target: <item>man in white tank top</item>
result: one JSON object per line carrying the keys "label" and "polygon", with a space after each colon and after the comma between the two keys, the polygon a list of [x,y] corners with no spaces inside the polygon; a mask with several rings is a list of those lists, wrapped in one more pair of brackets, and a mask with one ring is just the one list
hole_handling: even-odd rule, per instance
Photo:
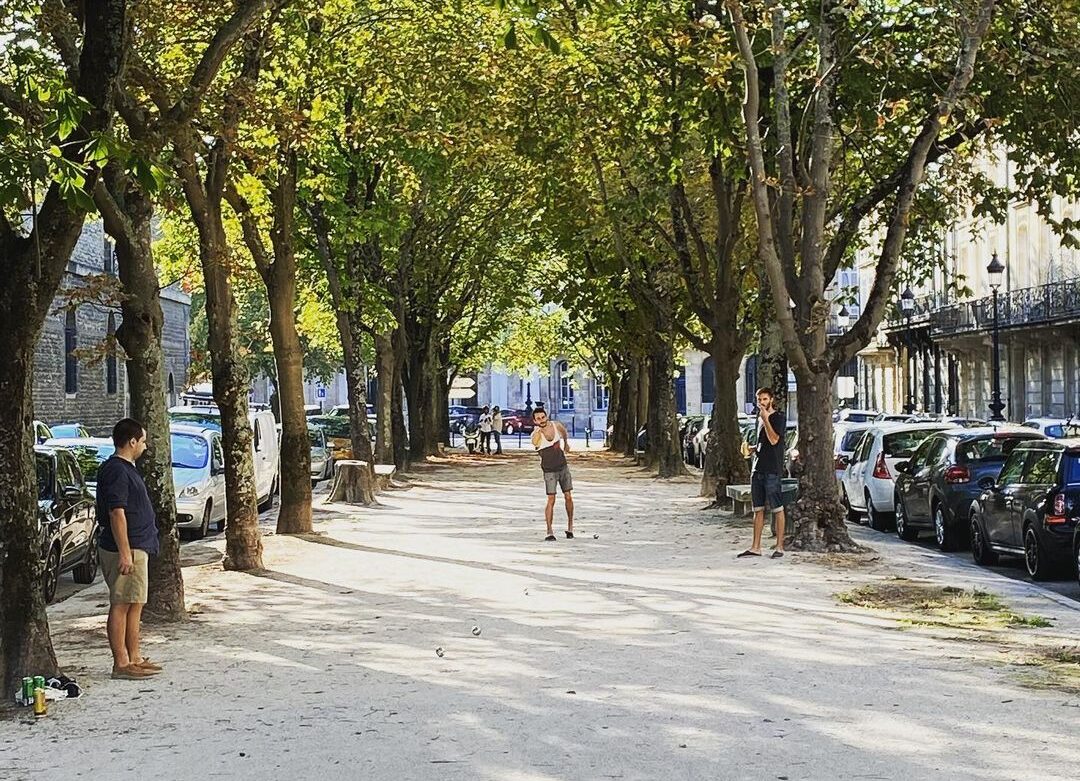
{"label": "man in white tank top", "polygon": [[541,458],[541,467],[544,475],[547,500],[545,511],[545,519],[547,534],[546,541],[557,541],[553,531],[553,516],[557,487],[563,492],[567,515],[567,527],[565,534],[567,539],[574,539],[573,524],[574,508],[572,496],[572,479],[565,455],[569,450],[568,434],[564,426],[556,421],[550,421],[544,408],[538,408],[533,411],[534,428],[531,439]]}

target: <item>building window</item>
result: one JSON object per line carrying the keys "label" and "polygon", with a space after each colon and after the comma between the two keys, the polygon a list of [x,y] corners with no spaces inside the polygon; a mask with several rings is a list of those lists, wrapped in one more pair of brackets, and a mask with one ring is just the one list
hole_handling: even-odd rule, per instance
{"label": "building window", "polygon": [[117,364],[115,335],[116,331],[115,318],[114,314],[110,313],[108,317],[108,323],[107,327],[108,341],[107,347],[108,351],[106,358],[106,386],[107,394],[114,395],[117,393],[118,381],[118,369]]}
{"label": "building window", "polygon": [[64,335],[65,349],[65,390],[67,394],[77,394],[77,359],[75,353],[77,345],[76,315],[74,309],[69,309],[66,314]]}
{"label": "building window", "polygon": [[610,389],[603,377],[599,377],[594,382],[594,406],[595,410],[602,411],[607,410],[609,406]]}
{"label": "building window", "polygon": [[567,361],[562,361],[559,365],[559,388],[560,410],[574,410],[574,390],[572,386],[572,378]]}

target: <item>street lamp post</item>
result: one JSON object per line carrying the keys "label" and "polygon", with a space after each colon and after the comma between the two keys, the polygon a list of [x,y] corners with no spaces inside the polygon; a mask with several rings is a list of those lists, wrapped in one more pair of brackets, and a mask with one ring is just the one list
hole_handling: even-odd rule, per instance
{"label": "street lamp post", "polygon": [[905,367],[907,400],[905,408],[906,413],[911,414],[915,411],[913,384],[912,352],[911,345],[912,338],[911,331],[911,319],[913,312],[915,300],[914,294],[908,286],[900,296],[901,309],[905,318],[906,326],[904,334],[904,341],[906,353]]}
{"label": "street lamp post", "polygon": [[991,262],[987,265],[987,271],[992,294],[993,319],[992,334],[992,399],[989,408],[991,412],[990,421],[1001,422],[1005,420],[1002,414],[1005,407],[1001,397],[1001,376],[998,301],[998,294],[1005,268],[994,251]]}

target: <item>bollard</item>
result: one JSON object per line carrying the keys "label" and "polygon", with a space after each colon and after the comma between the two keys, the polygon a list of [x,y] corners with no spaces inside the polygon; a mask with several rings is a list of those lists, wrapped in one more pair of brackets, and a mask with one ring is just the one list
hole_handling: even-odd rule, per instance
{"label": "bollard", "polygon": [[586,450],[590,449],[589,448],[590,441],[591,429],[587,428],[585,430]]}

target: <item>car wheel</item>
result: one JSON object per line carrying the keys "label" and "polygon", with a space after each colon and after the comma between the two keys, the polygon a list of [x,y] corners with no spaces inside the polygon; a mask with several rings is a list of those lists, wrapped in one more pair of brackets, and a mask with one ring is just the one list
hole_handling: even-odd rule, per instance
{"label": "car wheel", "polygon": [[883,532],[888,531],[887,521],[884,515],[876,510],[873,505],[872,499],[868,491],[866,497],[866,503],[868,523],[871,528],[876,531]]}
{"label": "car wheel", "polygon": [[259,513],[264,512],[268,510],[272,507],[275,495],[277,491],[277,478],[275,478],[271,486],[270,491],[265,500],[256,506]]}
{"label": "car wheel", "polygon": [[919,533],[917,529],[909,526],[905,505],[900,497],[896,496],[894,500],[895,504],[895,529],[899,538],[905,541],[910,542],[916,541]]}
{"label": "car wheel", "polygon": [[208,500],[204,508],[204,511],[201,523],[196,533],[195,538],[200,539],[205,538],[209,532],[210,520],[212,512],[212,500]]}
{"label": "car wheel", "polygon": [[504,433],[507,435],[513,435],[515,432],[515,428],[513,424],[507,424],[505,428],[506,429]]}
{"label": "car wheel", "polygon": [[51,603],[55,598],[59,576],[60,564],[60,549],[57,544],[51,547],[47,558],[43,575],[43,597],[46,604]]}
{"label": "car wheel", "polygon": [[93,540],[88,548],[86,556],[83,562],[76,566],[72,571],[73,579],[76,583],[85,584],[93,583],[96,577],[98,570],[98,547],[96,539]]}
{"label": "car wheel", "polygon": [[954,551],[958,548],[959,543],[955,529],[949,525],[945,517],[944,509],[941,504],[937,504],[934,508],[933,515],[934,519],[935,537],[937,543],[940,550],[947,552]]}
{"label": "car wheel", "polygon": [[851,507],[849,499],[845,488],[841,487],[841,499],[847,515],[847,521],[852,524],[861,524],[861,514],[856,511]]}
{"label": "car wheel", "polygon": [[1028,526],[1024,535],[1024,559],[1026,568],[1029,575],[1034,581],[1043,581],[1052,579],[1056,573],[1056,569],[1051,565],[1042,549],[1037,533],[1033,527]]}
{"label": "car wheel", "polygon": [[971,514],[970,527],[970,537],[972,556],[975,563],[985,566],[997,564],[999,555],[990,548],[977,512],[973,510]]}

